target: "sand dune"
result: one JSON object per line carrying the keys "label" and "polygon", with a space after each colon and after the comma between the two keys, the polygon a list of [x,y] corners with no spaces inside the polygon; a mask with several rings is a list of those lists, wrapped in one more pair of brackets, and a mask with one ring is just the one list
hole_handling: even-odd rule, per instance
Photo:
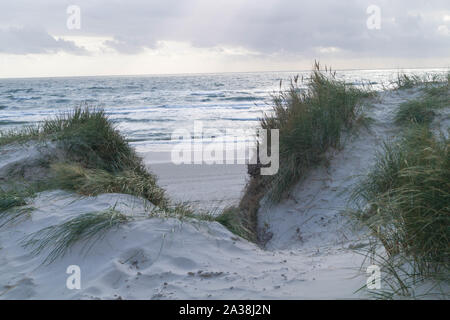
{"label": "sand dune", "polygon": [[[127,195],[107,194],[96,197],[81,198],[67,192],[57,191],[41,193],[30,205],[36,208],[28,218],[0,230],[0,299],[234,299],[353,299],[366,297],[363,292],[354,293],[366,284],[367,276],[364,269],[359,270],[364,259],[350,248],[365,245],[359,240],[362,231],[352,231],[341,211],[346,208],[349,188],[358,176],[366,172],[381,141],[399,134],[392,122],[393,111],[399,103],[414,96],[416,91],[382,93],[379,101],[366,111],[374,120],[370,131],[361,130],[357,135],[348,136],[343,149],[330,151],[331,159],[328,168],[317,168],[291,192],[290,197],[276,206],[264,207],[260,211],[260,231],[267,235],[266,249],[261,248],[235,236],[218,223],[156,218],[139,219],[146,212],[141,200]],[[176,167],[163,161],[153,163],[147,163],[158,176],[162,185],[179,200],[197,202],[204,207],[223,201],[230,203],[238,199],[245,182],[245,167],[222,166]],[[20,244],[23,238],[31,233],[88,212],[113,208],[137,219],[109,231],[94,243],[83,241],[74,245],[66,255],[49,264],[43,264],[49,249],[36,256]],[[81,270],[81,290],[68,290],[66,268],[71,265],[78,265]],[[2,149],[2,167],[20,158],[14,150]]]}

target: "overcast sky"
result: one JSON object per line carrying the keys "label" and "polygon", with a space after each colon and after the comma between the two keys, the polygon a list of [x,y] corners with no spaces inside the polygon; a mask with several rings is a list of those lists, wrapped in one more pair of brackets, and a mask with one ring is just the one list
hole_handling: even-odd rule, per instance
{"label": "overcast sky", "polygon": [[[0,0],[0,77],[56,76],[125,74],[188,73],[239,71],[301,70],[310,68],[316,58],[336,68],[379,68],[450,67],[450,0],[370,0],[175,0]],[[66,12],[71,4],[80,7],[80,27],[78,30],[76,16]],[[374,5],[379,8],[381,21],[377,24],[376,10],[366,10]]]}

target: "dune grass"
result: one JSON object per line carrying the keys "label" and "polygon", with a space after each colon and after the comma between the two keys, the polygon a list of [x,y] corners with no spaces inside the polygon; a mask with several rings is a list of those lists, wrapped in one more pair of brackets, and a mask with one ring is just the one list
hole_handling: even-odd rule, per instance
{"label": "dune grass", "polygon": [[[404,133],[398,140],[384,142],[382,150],[377,154],[376,163],[367,176],[362,179],[353,191],[351,202],[361,209],[351,212],[351,216],[370,230],[372,239],[370,248],[364,254],[368,256],[384,270],[384,289],[370,292],[377,298],[390,299],[401,296],[412,298],[425,298],[430,295],[444,297],[449,297],[441,288],[441,284],[449,282],[450,252],[450,144],[449,139],[450,129],[447,134],[434,135],[431,126],[438,110],[450,106],[450,72],[446,75],[399,76],[397,89],[418,88],[423,92],[420,97],[400,104],[395,116],[395,123],[403,127]],[[380,242],[385,253],[379,250]],[[423,292],[417,295],[416,288]]]}
{"label": "dune grass", "polygon": [[145,171],[140,172],[132,170],[126,170],[112,173],[102,169],[88,169],[76,163],[56,163],[51,165],[52,179],[51,183],[55,186],[64,190],[74,191],[82,195],[89,196],[95,196],[104,193],[120,193],[134,195],[148,200],[152,203],[161,207],[164,209],[168,207],[169,202],[165,196],[165,191],[157,186],[156,179],[153,175]]}
{"label": "dune grass", "polygon": [[394,81],[394,85],[395,83],[397,89],[408,89],[413,88],[420,84],[421,84],[426,81],[426,79],[417,75],[414,74],[410,75],[402,73],[398,73],[397,76],[396,80]]}
{"label": "dune grass", "polygon": [[234,234],[240,236],[240,237],[252,241],[252,235],[251,231],[247,229],[245,225],[242,221],[239,212],[239,208],[235,207],[228,207],[223,210],[220,214],[213,219],[221,224]]}
{"label": "dune grass", "polygon": [[407,74],[399,72],[395,80],[391,83],[395,89],[399,90],[402,89],[410,89],[415,88],[421,86],[428,86],[436,84],[446,83],[450,83],[450,72],[445,73],[447,74],[427,73],[422,75],[414,74]]}
{"label": "dune grass", "polygon": [[63,256],[68,252],[73,245],[82,241],[84,242],[83,249],[89,250],[95,242],[102,238],[108,231],[119,226],[124,223],[128,222],[130,218],[112,208],[104,211],[87,213],[80,215],[61,224],[48,227],[38,231],[26,237],[22,243],[25,248],[31,248],[32,255],[37,255],[45,250],[50,249],[43,263],[50,263]]}
{"label": "dune grass", "polygon": [[34,193],[29,190],[15,189],[4,190],[0,187],[0,228],[25,218],[29,217],[30,213],[33,211],[33,207],[24,207],[28,204],[27,202],[27,198],[33,197]]}
{"label": "dune grass", "polygon": [[450,106],[450,82],[448,80],[438,84],[434,83],[426,85],[423,89],[424,93],[420,98],[401,103],[395,117],[395,122],[400,125],[417,124],[430,124],[434,118],[435,114],[435,110]]}
{"label": "dune grass", "polygon": [[85,106],[77,107],[71,111],[60,114],[53,118],[47,120],[33,128],[29,127],[15,132],[10,132],[0,137],[0,144],[19,142],[36,139],[47,142],[52,142],[63,155],[49,161],[47,165],[50,173],[46,179],[34,184],[39,185],[39,191],[59,188],[77,192],[83,195],[95,195],[111,192],[120,192],[144,198],[163,208],[167,206],[169,202],[163,189],[157,185],[156,177],[147,171],[141,159],[120,133],[116,129],[103,110]]}
{"label": "dune grass", "polygon": [[4,190],[0,188],[0,213],[2,213],[12,208],[26,205],[26,199],[28,196],[28,194],[21,192],[17,190]]}
{"label": "dune grass", "polygon": [[[407,127],[405,135],[397,141],[384,144],[383,150],[378,154],[376,164],[369,174],[358,185],[353,192],[352,199],[361,209],[352,213],[354,217],[371,231],[371,235],[382,244],[387,254],[382,267],[392,271],[391,275],[400,270],[398,266],[389,268],[396,260],[407,261],[410,265],[410,272],[404,271],[406,276],[432,278],[443,274],[448,276],[450,260],[450,139],[444,135],[435,137],[428,126],[415,124]],[[401,277],[395,277],[397,286],[403,293],[408,292]]]}
{"label": "dune grass", "polygon": [[[293,186],[314,166],[322,163],[325,158],[325,153],[330,147],[339,148],[341,143],[341,135],[344,130],[351,130],[355,125],[364,123],[362,108],[363,100],[374,95],[369,89],[360,89],[337,79],[334,71],[322,70],[317,61],[310,77],[299,81],[298,77],[293,79],[287,91],[281,90],[273,96],[273,113],[266,115],[260,120],[260,124],[263,129],[279,129],[280,163],[278,174],[271,176],[263,176],[253,173],[239,205],[239,222],[252,234],[251,239],[256,240],[257,214],[261,200],[264,196],[271,202],[279,202]],[[249,167],[249,171],[255,172],[254,168]]]}
{"label": "dune grass", "polygon": [[[32,140],[52,144],[51,152],[56,156],[42,155],[44,160],[33,163],[39,170],[47,172],[33,181],[25,181],[24,177],[8,173],[3,179],[3,183],[8,189],[0,189],[0,227],[16,221],[33,209],[27,207],[27,199],[42,191],[60,189],[75,192],[83,196],[95,196],[106,193],[116,193],[129,194],[149,201],[154,205],[143,218],[155,216],[162,217],[193,218],[214,221],[214,217],[205,213],[198,214],[188,205],[173,203],[168,199],[164,190],[158,186],[156,177],[146,169],[141,159],[118,131],[114,127],[103,110],[86,107],[78,107],[71,111],[63,113],[36,126],[4,134],[0,138],[0,144],[21,143]],[[38,254],[50,247],[45,263],[50,263],[62,256],[75,244],[82,241],[92,245],[109,230],[133,219],[111,208],[110,210],[82,214],[66,222],[40,230],[25,238],[23,245],[32,249],[32,254]]]}
{"label": "dune grass", "polygon": [[36,139],[38,139],[40,135],[40,131],[39,126],[26,126],[18,130],[17,130],[0,131],[0,146],[6,145],[12,143],[20,143]]}
{"label": "dune grass", "polygon": [[430,124],[434,118],[435,114],[435,110],[438,106],[438,102],[434,99],[429,98],[427,99],[413,100],[403,103],[400,105],[395,117],[395,123],[401,125],[412,123],[421,124]]}
{"label": "dune grass", "polygon": [[140,160],[133,150],[124,138],[115,128],[102,109],[93,109],[87,107],[83,108],[75,108],[73,111],[61,114],[53,119],[44,122],[42,126],[42,131],[47,134],[53,135],[55,140],[59,142],[68,155],[69,159],[77,162],[88,168],[102,169],[111,172],[119,171],[128,169],[141,170],[143,165]]}

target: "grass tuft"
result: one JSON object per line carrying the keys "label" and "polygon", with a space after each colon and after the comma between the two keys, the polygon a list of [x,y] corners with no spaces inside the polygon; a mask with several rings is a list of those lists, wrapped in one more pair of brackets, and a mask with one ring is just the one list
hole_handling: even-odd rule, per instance
{"label": "grass tuft", "polygon": [[256,236],[257,220],[257,213],[261,199],[266,196],[271,202],[277,202],[282,199],[291,188],[295,184],[314,166],[322,162],[325,158],[325,153],[330,147],[339,148],[341,141],[341,135],[344,130],[351,130],[355,125],[364,123],[363,119],[362,104],[364,99],[374,95],[370,90],[357,88],[337,79],[335,72],[323,71],[317,61],[310,77],[299,81],[298,76],[293,79],[288,90],[279,92],[273,95],[273,113],[263,117],[260,122],[262,129],[279,129],[280,139],[279,143],[280,149],[280,164],[278,173],[273,176],[260,176],[258,171],[253,166],[249,166],[249,172],[253,173],[239,206],[240,212],[239,216],[246,229],[251,231],[254,239]]}
{"label": "grass tuft", "polygon": [[[103,237],[109,229],[116,228],[130,219],[113,208],[108,210],[100,212],[85,213],[58,225],[48,227],[38,231],[30,235],[24,239],[23,244],[24,248],[32,248],[31,254],[36,255],[40,254],[44,249],[51,248],[43,263],[50,263],[63,256],[69,251],[72,246],[81,241],[85,241],[84,249],[90,249],[95,242]],[[88,243],[91,246],[87,247]]]}
{"label": "grass tuft", "polygon": [[434,118],[435,112],[432,110],[436,108],[435,101],[430,99],[425,99],[421,100],[412,100],[401,104],[395,116],[395,123],[399,125],[414,124],[430,124]]}
{"label": "grass tuft", "polygon": [[145,171],[140,172],[129,170],[113,173],[107,171],[102,169],[88,169],[76,163],[56,163],[51,165],[51,171],[53,174],[52,184],[56,187],[66,190],[73,191],[86,196],[95,196],[104,193],[119,193],[128,194],[141,197],[164,209],[168,207],[169,203],[165,196],[165,191],[157,186],[155,177],[151,174]]}
{"label": "grass tuft", "polygon": [[4,213],[3,212],[15,207],[23,206],[27,204],[26,199],[29,195],[16,190],[10,190],[6,191],[0,188],[0,213]]}
{"label": "grass tuft", "polygon": [[423,89],[425,93],[419,99],[411,100],[401,104],[400,105],[395,117],[395,122],[400,125],[415,124],[430,124],[435,116],[435,110],[450,106],[449,102],[450,100],[450,87],[448,82],[444,82],[444,83],[429,85]]}
{"label": "grass tuft", "polygon": [[396,79],[392,83],[395,89],[399,90],[400,89],[409,89],[421,86],[429,87],[438,84],[446,83],[447,85],[450,81],[450,71],[445,74],[433,73],[429,73],[422,75],[412,74],[398,73]]}
{"label": "grass tuft", "polygon": [[[376,164],[369,174],[358,185],[353,192],[352,199],[361,209],[353,213],[354,217],[371,231],[372,236],[382,244],[388,256],[387,261],[401,257],[408,259],[415,276],[428,277],[433,277],[437,274],[448,274],[450,263],[450,204],[450,139],[444,135],[436,138],[427,126],[414,125],[408,127],[404,137],[395,142],[385,143],[382,151],[378,154]],[[397,284],[401,287],[401,282],[398,278]]]}
{"label": "grass tuft", "polygon": [[25,128],[20,131],[7,133],[0,137],[0,144],[37,139],[54,142],[63,155],[49,160],[44,167],[49,168],[51,174],[44,177],[44,181],[39,181],[40,191],[59,188],[74,191],[84,195],[97,195],[102,193],[119,192],[141,197],[150,201],[155,205],[164,208],[168,206],[168,200],[163,189],[157,186],[156,177],[147,171],[141,159],[120,133],[116,129],[102,109],[91,108],[87,107],[77,107],[71,111],[62,113],[55,117],[47,120],[35,128]]}
{"label": "grass tuft", "polygon": [[245,226],[242,222],[240,215],[239,208],[235,207],[229,207],[224,209],[222,213],[215,218],[215,220],[227,228],[230,232],[243,238],[248,240],[252,240],[252,234]]}

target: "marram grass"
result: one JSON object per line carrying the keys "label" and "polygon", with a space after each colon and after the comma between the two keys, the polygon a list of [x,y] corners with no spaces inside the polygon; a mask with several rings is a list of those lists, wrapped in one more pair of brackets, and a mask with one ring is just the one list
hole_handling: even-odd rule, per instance
{"label": "marram grass", "polygon": [[275,176],[262,176],[258,174],[253,174],[246,188],[245,193],[239,205],[239,219],[245,228],[250,231],[252,240],[257,239],[257,212],[262,198],[266,197],[271,202],[279,202],[299,180],[314,166],[323,162],[326,152],[330,147],[339,148],[341,144],[341,135],[344,130],[351,130],[356,126],[365,122],[362,107],[364,99],[374,95],[368,88],[360,89],[336,78],[336,73],[327,70],[323,71],[317,62],[310,77],[299,81],[298,77],[293,79],[287,91],[281,90],[273,95],[273,113],[264,116],[260,121],[262,129],[279,129],[280,140],[279,171]]}
{"label": "marram grass", "polygon": [[164,190],[157,185],[156,177],[147,171],[141,159],[120,133],[116,129],[103,110],[86,107],[76,107],[74,110],[60,114],[46,121],[34,128],[26,128],[21,130],[0,135],[0,144],[36,140],[54,143],[61,155],[55,159],[51,159],[47,165],[50,169],[50,175],[38,183],[40,191],[60,188],[77,192],[84,195],[97,195],[102,193],[115,192],[125,193],[144,198],[163,208],[167,206],[169,201],[166,197]]}
{"label": "marram grass", "polygon": [[26,237],[23,242],[23,247],[32,249],[31,254],[37,255],[48,249],[49,251],[43,263],[50,263],[63,256],[77,243],[84,242],[82,249],[89,250],[96,241],[100,239],[110,230],[118,227],[122,224],[126,223],[130,218],[112,208],[101,212],[94,212],[82,214],[61,224],[48,227],[38,231]]}
{"label": "marram grass", "polygon": [[[353,192],[352,199],[361,209],[351,215],[369,229],[372,236],[382,244],[387,254],[385,268],[391,266],[396,260],[407,261],[412,272],[405,271],[406,278],[411,278],[413,273],[414,278],[445,278],[449,281],[450,250],[450,139],[444,135],[436,137],[427,126],[415,125],[407,127],[405,136],[396,141],[385,144],[383,150],[378,155],[376,163],[369,174],[360,182]],[[397,287],[407,292],[410,288],[403,286],[401,277],[394,277]],[[391,276],[400,271],[399,267],[391,267]]]}
{"label": "marram grass", "polygon": [[153,204],[157,205],[163,208],[168,208],[168,200],[166,199],[164,190],[157,186],[155,177],[151,174],[144,171],[140,172],[133,170],[127,170],[111,173],[105,170],[99,169],[88,169],[78,164],[70,163],[56,163],[51,165],[51,172],[53,177],[52,182],[56,187],[66,190],[73,191],[86,196],[95,196],[104,193],[120,193],[133,195],[148,200]]}
{"label": "marram grass", "polygon": [[448,82],[444,82],[442,83],[430,85],[424,88],[424,94],[420,97],[400,104],[395,116],[395,122],[399,125],[420,124],[429,125],[433,120],[436,114],[436,110],[447,107],[450,107],[450,87]]}

